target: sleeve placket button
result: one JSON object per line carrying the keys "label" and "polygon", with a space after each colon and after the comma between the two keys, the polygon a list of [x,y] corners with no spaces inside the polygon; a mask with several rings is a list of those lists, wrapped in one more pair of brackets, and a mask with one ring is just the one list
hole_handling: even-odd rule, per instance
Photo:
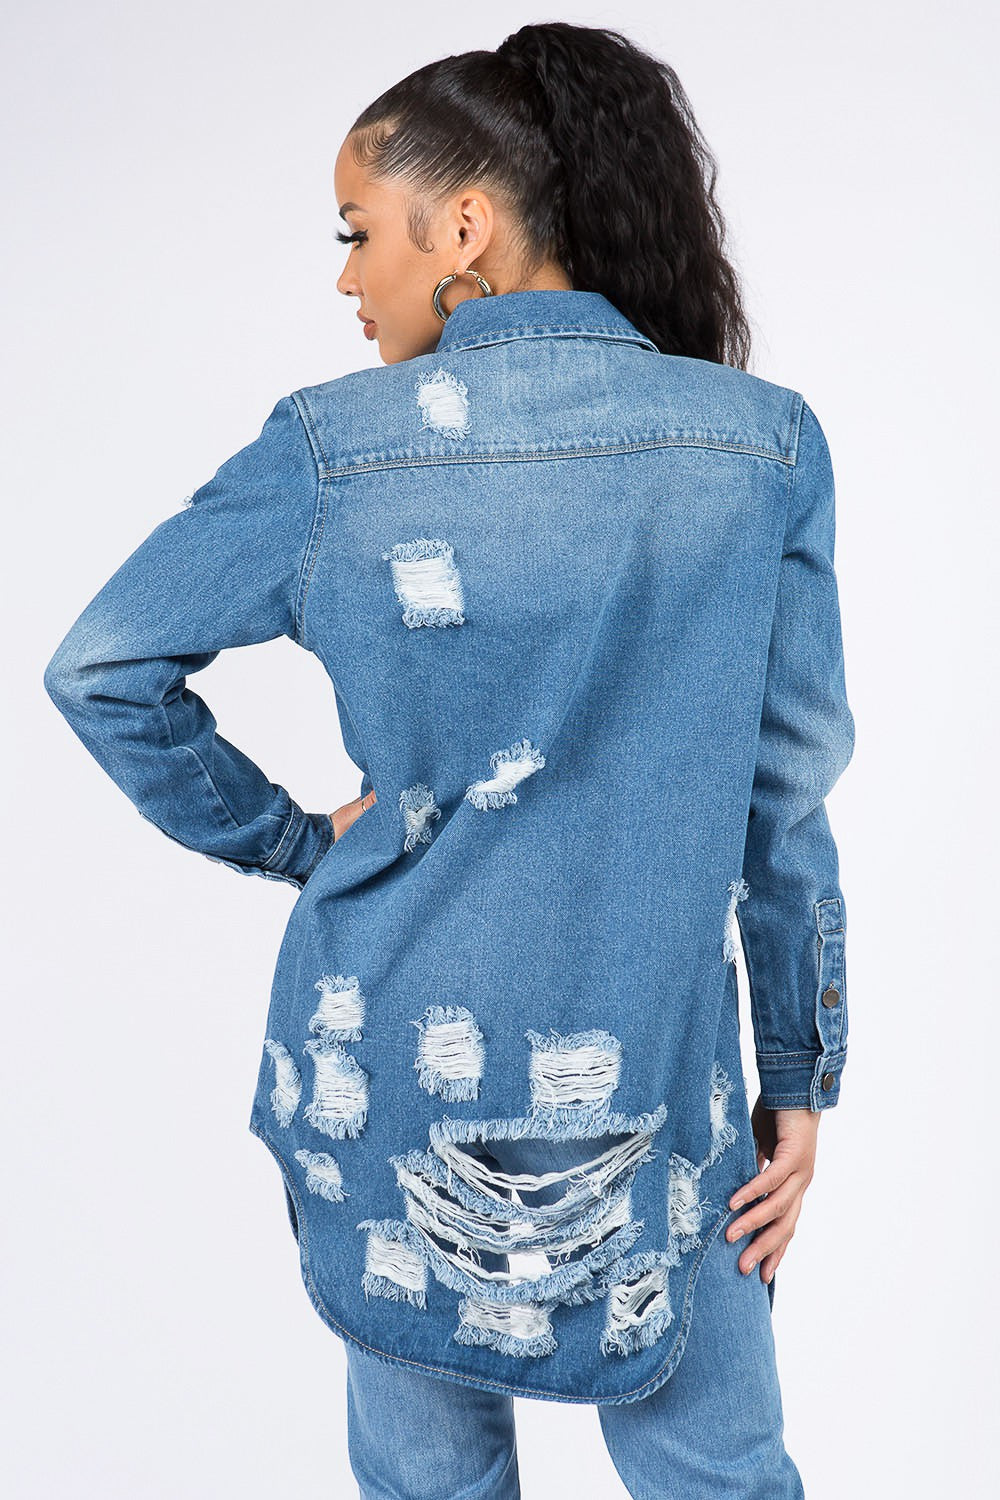
{"label": "sleeve placket button", "polygon": [[834,1087],[835,1079],[835,1073],[828,1071],[822,1075],[821,1082],[822,1087],[825,1091],[829,1091]]}
{"label": "sleeve placket button", "polygon": [[840,994],[838,990],[835,986],[831,985],[826,988],[822,995],[822,1002],[825,1007],[831,1008],[837,1005],[840,999]]}

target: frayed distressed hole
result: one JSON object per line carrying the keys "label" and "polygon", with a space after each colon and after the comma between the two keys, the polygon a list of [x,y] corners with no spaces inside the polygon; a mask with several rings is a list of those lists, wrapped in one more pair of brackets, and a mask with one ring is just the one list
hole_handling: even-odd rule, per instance
{"label": "frayed distressed hole", "polygon": [[396,599],[404,605],[403,622],[407,627],[457,625],[465,623],[463,591],[451,544],[443,539],[418,538],[411,541],[400,543],[382,554],[382,559],[390,562]]}
{"label": "frayed distressed hole", "polygon": [[447,437],[458,438],[466,436],[469,430],[469,406],[467,385],[450,372],[440,367],[432,375],[418,379],[415,389],[423,425]]}
{"label": "frayed distressed hole", "polygon": [[426,1288],[427,1272],[425,1259],[409,1225],[394,1220],[364,1220],[356,1227],[367,1232],[365,1267],[362,1276],[362,1286],[366,1299],[373,1295],[399,1301],[406,1301],[417,1307],[427,1308]]}
{"label": "frayed distressed hole", "polygon": [[407,1217],[439,1250],[462,1259],[467,1269],[474,1269],[486,1281],[516,1284],[524,1283],[525,1276],[504,1263],[512,1256],[542,1255],[548,1268],[567,1265],[583,1259],[589,1250],[599,1246],[631,1221],[630,1184],[624,1184],[567,1223],[540,1228],[528,1213],[510,1221],[491,1221],[488,1216],[457,1208],[440,1190],[430,1190],[411,1181],[408,1185]]}
{"label": "frayed distressed hole", "polygon": [[[634,1309],[634,1314],[637,1320],[641,1321],[652,1311],[663,1304],[663,1286],[653,1287],[647,1286],[642,1289],[630,1288],[630,1295],[635,1298]],[[657,1274],[650,1272],[642,1281],[647,1282]]]}
{"label": "frayed distressed hole", "polygon": [[295,1113],[302,1093],[302,1082],[299,1068],[286,1045],[274,1039],[269,1038],[264,1040],[264,1046],[275,1066],[275,1085],[270,1095],[270,1102],[273,1113],[280,1127],[288,1127]]}
{"label": "frayed distressed hole", "polygon": [[414,1066],[417,1070],[421,1087],[449,1101],[476,1099],[484,1064],[484,1047],[482,1034],[471,1011],[461,1006],[452,1007],[433,1005],[414,1024],[420,1031],[417,1056]]}
{"label": "frayed distressed hole", "polygon": [[704,1169],[715,1164],[729,1145],[738,1138],[738,1130],[727,1117],[728,1101],[734,1085],[717,1060],[713,1065],[710,1084],[709,1109],[711,1132],[710,1148],[702,1165]]}
{"label": "frayed distressed hole", "polygon": [[306,1170],[305,1182],[308,1191],[329,1201],[340,1202],[347,1196],[343,1188],[341,1168],[335,1158],[328,1153],[300,1149],[295,1152],[295,1158]]}
{"label": "frayed distressed hole", "polygon": [[662,1336],[673,1320],[669,1291],[669,1266],[677,1262],[670,1252],[647,1252],[631,1258],[616,1269],[616,1279],[608,1294],[606,1320],[601,1341],[602,1353],[627,1355],[649,1346]]}
{"label": "frayed distressed hole", "polygon": [[465,791],[465,799],[481,810],[495,809],[514,804],[518,800],[513,788],[545,765],[545,756],[527,737],[508,747],[496,751],[489,757],[493,776],[470,784]]}
{"label": "frayed distressed hole", "polygon": [[558,1346],[552,1331],[548,1308],[530,1302],[514,1303],[498,1306],[464,1297],[459,1304],[459,1324],[452,1337],[461,1344],[486,1346],[499,1353],[513,1357],[538,1357],[552,1353]]}
{"label": "frayed distressed hole", "polygon": [[[622,1117],[617,1117],[618,1127],[600,1136],[576,1136],[570,1131],[538,1133],[531,1128],[535,1119],[531,1116],[509,1123],[516,1127],[509,1136],[495,1133],[495,1122],[482,1122],[474,1137],[459,1141],[432,1129],[431,1149],[403,1159],[455,1194],[468,1207],[511,1216],[505,1205],[511,1200],[528,1205],[541,1221],[553,1223],[576,1214],[580,1206],[605,1195],[616,1182],[656,1154],[651,1145],[655,1125],[634,1130],[622,1128]],[[521,1163],[535,1156],[552,1157],[553,1144],[559,1149],[551,1167],[537,1174]],[[517,1170],[507,1168],[513,1157]]]}
{"label": "frayed distressed hole", "polygon": [[637,1114],[587,1108],[568,1110],[564,1120],[556,1111],[535,1109],[523,1116],[473,1120],[445,1115],[429,1124],[429,1139],[435,1152],[445,1143],[473,1143],[521,1140],[530,1137],[537,1137],[547,1142],[564,1142],[577,1139],[599,1144],[599,1138],[617,1134],[644,1133],[651,1136],[660,1129],[668,1113],[667,1104],[661,1103],[654,1110]]}
{"label": "frayed distressed hole", "polygon": [[701,1183],[702,1167],[673,1152],[669,1160],[668,1181],[668,1213],[669,1231],[679,1250],[686,1251],[695,1247],[701,1233],[704,1212],[709,1206],[708,1200],[701,1197]]}
{"label": "frayed distressed hole", "polygon": [[421,1234],[435,1275],[453,1288],[493,1302],[550,1298],[557,1302],[583,1302],[601,1294],[594,1275],[630,1248],[643,1226],[633,1218],[631,1188],[638,1165],[652,1156],[649,1131],[605,1137],[588,1153],[584,1141],[576,1161],[563,1169],[539,1173],[503,1171],[491,1153],[489,1132],[465,1147],[439,1138],[431,1151],[416,1150],[390,1159],[405,1199],[407,1219]]}
{"label": "frayed distressed hole", "polygon": [[725,962],[735,962],[737,929],[736,906],[749,896],[749,887],[742,877],[728,885],[729,900],[724,921],[723,958]]}
{"label": "frayed distressed hole", "polygon": [[434,792],[423,783],[417,783],[399,793],[399,804],[404,824],[404,849],[408,852],[415,848],[417,844],[428,844],[432,837],[430,825],[442,816],[441,810],[436,803]]}
{"label": "frayed distressed hole", "polygon": [[[434,1154],[444,1164],[449,1192],[466,1185],[471,1191],[465,1199],[467,1206],[497,1206],[510,1201],[527,1207],[538,1215],[539,1222],[555,1223],[577,1214],[580,1206],[604,1196],[621,1175],[650,1157],[650,1134],[642,1132],[609,1134],[599,1138],[583,1158],[564,1168],[538,1173],[505,1171],[496,1155],[489,1150],[490,1138],[486,1136],[468,1150],[457,1143],[438,1140],[433,1147]],[[550,1147],[548,1137],[519,1137],[530,1154],[534,1146]]]}
{"label": "frayed distressed hole", "polygon": [[[595,1274],[629,1249],[643,1228],[642,1221],[633,1220],[630,1190],[626,1187],[588,1215],[589,1225],[567,1238],[550,1241],[542,1251],[487,1232],[467,1215],[448,1214],[424,1201],[423,1195],[412,1195],[407,1202],[407,1218],[422,1234],[432,1271],[448,1286],[494,1304],[543,1298],[562,1303],[579,1303],[596,1297]],[[542,1254],[550,1268],[536,1275],[537,1255]],[[529,1227],[526,1223],[518,1228],[526,1233]],[[532,1257],[530,1270],[525,1260]]]}
{"label": "frayed distressed hole", "polygon": [[312,1099],[305,1109],[305,1118],[317,1129],[334,1138],[356,1137],[360,1134],[366,1121],[368,1104],[368,1075],[340,1042],[331,1042],[324,1038],[309,1040],[303,1049],[312,1057],[315,1067],[314,1090]]}
{"label": "frayed distressed hole", "polygon": [[357,976],[332,975],[324,974],[316,983],[315,988],[320,991],[322,999],[309,1021],[309,1030],[328,1040],[361,1040],[365,1003]]}
{"label": "frayed distressed hole", "polygon": [[529,1065],[529,1078],[533,1110],[556,1111],[581,1107],[596,1110],[606,1105],[619,1084],[622,1054],[621,1042],[607,1031],[595,1029],[566,1036],[553,1032],[548,1037],[534,1031],[525,1033],[532,1049]]}

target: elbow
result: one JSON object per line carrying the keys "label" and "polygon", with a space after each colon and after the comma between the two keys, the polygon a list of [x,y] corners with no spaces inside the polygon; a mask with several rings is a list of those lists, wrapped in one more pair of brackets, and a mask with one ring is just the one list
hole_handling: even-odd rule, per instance
{"label": "elbow", "polygon": [[100,656],[92,649],[94,642],[74,627],[64,637],[44,668],[43,685],[49,697],[58,709],[68,718],[77,717],[94,694]]}
{"label": "elbow", "polygon": [[68,705],[80,700],[84,695],[83,682],[84,676],[81,664],[76,660],[64,641],[57,649],[44,668],[43,685],[49,697],[61,712]]}
{"label": "elbow", "polygon": [[830,791],[850,764],[855,750],[856,732],[855,720],[845,698],[841,698],[828,741],[828,750],[829,762],[826,779],[826,792]]}

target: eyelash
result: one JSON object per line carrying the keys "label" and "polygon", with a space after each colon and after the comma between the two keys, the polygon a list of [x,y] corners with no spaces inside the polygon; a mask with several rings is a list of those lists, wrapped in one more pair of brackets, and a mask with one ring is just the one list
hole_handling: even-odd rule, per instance
{"label": "eyelash", "polygon": [[338,230],[336,236],[340,244],[363,243],[367,238],[367,232],[358,230],[348,236]]}

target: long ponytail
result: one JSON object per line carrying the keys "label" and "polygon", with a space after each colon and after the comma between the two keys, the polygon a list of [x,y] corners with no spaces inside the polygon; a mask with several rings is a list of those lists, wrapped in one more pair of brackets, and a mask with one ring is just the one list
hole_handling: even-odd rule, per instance
{"label": "long ponytail", "polygon": [[718,170],[675,71],[616,31],[552,22],[522,26],[493,51],[474,51],[434,61],[401,80],[372,103],[351,126],[354,153],[373,175],[406,178],[417,193],[408,230],[419,245],[427,223],[419,198],[450,192],[475,179],[492,186],[513,214],[526,272],[549,258],[562,265],[573,288],[606,295],[663,352],[748,367],[750,335],[737,276],[724,251],[725,227],[714,193]]}

